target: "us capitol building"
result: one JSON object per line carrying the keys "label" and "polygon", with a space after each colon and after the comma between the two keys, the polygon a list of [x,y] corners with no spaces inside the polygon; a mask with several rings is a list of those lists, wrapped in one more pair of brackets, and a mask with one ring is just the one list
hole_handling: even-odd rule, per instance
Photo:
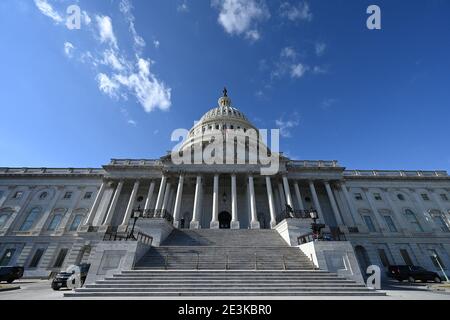
{"label": "us capitol building", "polygon": [[[314,263],[314,270],[321,269],[361,277],[369,265],[377,265],[384,271],[389,265],[408,264],[419,265],[442,274],[440,266],[445,270],[450,266],[450,178],[446,171],[411,171],[349,170],[336,161],[290,159],[280,154],[278,171],[271,175],[263,175],[256,164],[174,164],[168,154],[158,159],[114,159],[101,168],[0,168],[0,266],[25,266],[25,277],[48,277],[69,265],[89,262],[96,281],[114,273],[148,268],[176,269],[181,260],[169,260],[188,247],[194,257],[178,269],[240,269],[232,266],[233,250],[242,246],[241,253],[249,252],[250,268],[244,258],[235,261],[244,264],[242,269],[264,269],[264,257],[258,253],[265,248],[283,248],[281,270],[289,269],[290,250],[296,250],[302,259],[299,263]],[[241,111],[233,107],[226,90],[217,106],[206,113],[190,131],[181,149],[195,145],[199,136],[208,135],[208,131],[256,130]],[[311,221],[304,215],[315,211],[318,224],[323,224],[322,235],[324,241],[311,241]],[[223,258],[223,263],[215,259],[216,266],[201,266],[207,247]],[[306,248],[312,244],[316,243],[316,249]],[[277,264],[265,269],[279,269]],[[276,254],[266,253],[277,261]]]}

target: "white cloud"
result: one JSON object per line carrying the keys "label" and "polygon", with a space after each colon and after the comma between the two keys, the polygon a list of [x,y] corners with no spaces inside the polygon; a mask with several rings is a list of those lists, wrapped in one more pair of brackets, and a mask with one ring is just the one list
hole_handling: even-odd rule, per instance
{"label": "white cloud", "polygon": [[129,30],[131,31],[136,49],[138,50],[142,50],[142,48],[146,45],[145,41],[137,32],[135,26],[135,18],[133,14],[132,13],[133,6],[129,0],[121,0],[119,7],[120,10],[129,24]]}
{"label": "white cloud", "polygon": [[294,112],[289,118],[289,120],[284,120],[284,116],[281,117],[275,121],[276,126],[278,127],[280,131],[280,135],[283,137],[288,138],[292,136],[291,132],[291,128],[292,129],[298,126],[300,122],[300,118],[298,114],[299,113]]}
{"label": "white cloud", "polygon": [[315,45],[315,51],[317,56],[322,56],[324,54],[327,47],[325,43],[319,42],[318,41]]}
{"label": "white cloud", "polygon": [[73,56],[73,52],[75,49],[74,45],[73,44],[69,42],[65,42],[64,47],[64,52],[65,54],[68,58],[72,58]]}
{"label": "white cloud", "polygon": [[113,80],[105,74],[104,73],[100,73],[97,77],[99,88],[102,92],[113,98],[117,98],[117,94],[120,86],[117,82]]}
{"label": "white cloud", "polygon": [[180,12],[189,12],[189,7],[186,1],[183,1],[182,3],[177,6],[177,11]]}
{"label": "white cloud", "polygon": [[138,71],[127,75],[115,75],[115,80],[122,85],[133,91],[140,104],[143,106],[146,112],[150,112],[157,108],[164,110],[170,109],[171,103],[171,89],[166,87],[164,83],[158,80],[150,71],[150,61],[140,58],[137,64]]}
{"label": "white cloud", "polygon": [[312,70],[313,74],[317,75],[322,74],[326,74],[328,72],[327,68],[320,66],[314,66]]}
{"label": "white cloud", "polygon": [[287,47],[283,48],[280,54],[280,55],[282,58],[286,58],[295,59],[297,56],[297,52],[291,47]]}
{"label": "white cloud", "polygon": [[56,23],[58,24],[63,22],[63,17],[49,4],[47,0],[34,0],[35,4],[37,7],[41,12],[43,14],[50,18]]}
{"label": "white cloud", "polygon": [[102,63],[106,65],[108,65],[117,71],[122,71],[125,69],[124,65],[125,63],[122,58],[118,57],[117,55],[118,53],[114,50],[108,49],[103,52],[103,59]]}
{"label": "white cloud", "polygon": [[322,101],[321,106],[322,109],[327,110],[331,107],[338,102],[338,100],[334,98],[327,98]]}
{"label": "white cloud", "polygon": [[310,10],[309,5],[306,1],[302,1],[304,2],[299,2],[298,5],[294,5],[288,2],[285,2],[281,4],[280,8],[280,12],[281,16],[286,18],[291,21],[310,21],[313,19],[313,15]]}
{"label": "white cloud", "polygon": [[264,1],[262,0],[213,0],[213,6],[220,9],[218,18],[218,22],[228,34],[235,35],[243,35],[254,42],[260,38],[260,34],[257,28],[257,23],[270,17],[270,14]]}
{"label": "white cloud", "polygon": [[292,78],[300,78],[304,75],[307,70],[307,69],[303,64],[299,63],[297,64],[295,64],[291,65],[291,70],[290,74]]}
{"label": "white cloud", "polygon": [[97,25],[99,30],[100,40],[103,43],[108,43],[115,47],[116,48],[118,47],[117,42],[117,40],[113,30],[113,27],[111,18],[107,16],[96,16]]}
{"label": "white cloud", "polygon": [[153,44],[156,49],[158,49],[160,45],[160,41],[156,40],[155,41],[154,39]]}
{"label": "white cloud", "polygon": [[[153,63],[149,58],[142,57],[142,51],[146,44],[144,40],[137,32],[135,26],[135,18],[132,12],[133,7],[129,0],[120,0],[119,9],[128,24],[130,34],[134,42],[133,51],[131,55],[127,52],[120,49],[114,31],[112,19],[108,16],[97,14],[92,14],[93,20],[88,12],[82,11],[83,22],[88,25],[95,21],[92,27],[95,32],[94,38],[97,40],[95,48],[77,48],[70,42],[64,42],[64,52],[67,57],[71,58],[76,56],[76,61],[90,65],[96,74],[96,81],[100,91],[111,98],[127,100],[133,95],[146,112],[150,112],[156,109],[167,110],[171,105],[171,89],[152,72],[151,67]],[[63,19],[46,0],[34,0],[37,7],[43,14],[50,17],[61,26]],[[129,124],[135,125],[135,120],[127,118]],[[160,43],[155,40],[153,44],[157,48]]]}

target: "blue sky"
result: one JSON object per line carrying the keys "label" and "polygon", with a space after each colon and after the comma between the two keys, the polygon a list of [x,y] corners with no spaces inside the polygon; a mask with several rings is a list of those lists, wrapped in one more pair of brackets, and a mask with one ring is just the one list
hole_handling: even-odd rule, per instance
{"label": "blue sky", "polygon": [[[99,167],[113,158],[158,158],[175,145],[169,138],[175,128],[189,128],[209,109],[215,107],[224,85],[228,88],[232,101],[258,128],[282,128],[281,150],[295,159],[335,159],[350,169],[450,169],[449,127],[450,111],[450,19],[450,2],[445,0],[411,1],[318,0],[300,1],[227,0],[221,1],[145,0],[1,0],[0,5],[1,72],[0,83],[0,166]],[[382,30],[369,31],[366,27],[366,9],[371,4],[379,4],[382,14]],[[82,9],[81,30],[70,30],[65,26],[66,8],[74,3]]]}

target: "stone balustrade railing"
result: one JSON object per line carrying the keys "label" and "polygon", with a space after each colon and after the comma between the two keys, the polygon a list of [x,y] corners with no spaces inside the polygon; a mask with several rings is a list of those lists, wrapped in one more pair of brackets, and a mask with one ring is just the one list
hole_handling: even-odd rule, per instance
{"label": "stone balustrade railing", "polygon": [[357,177],[359,176],[364,177],[364,176],[371,177],[448,177],[448,173],[445,171],[410,171],[380,170],[344,170],[344,176]]}

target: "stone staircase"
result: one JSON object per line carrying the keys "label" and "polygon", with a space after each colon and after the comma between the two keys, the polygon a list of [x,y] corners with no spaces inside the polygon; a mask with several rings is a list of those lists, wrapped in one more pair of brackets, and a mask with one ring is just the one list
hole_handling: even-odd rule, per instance
{"label": "stone staircase", "polygon": [[260,270],[254,271],[226,271],[188,270],[184,271],[148,270],[130,270],[113,276],[84,287],[73,292],[63,294],[67,297],[161,297],[221,297],[232,296],[237,297],[242,296],[263,297],[286,296],[381,296],[385,294],[368,289],[363,285],[324,271],[264,271]]}
{"label": "stone staircase", "polygon": [[386,295],[369,289],[363,285],[326,271],[316,270],[308,258],[297,248],[288,246],[275,230],[174,230],[168,238],[158,247],[151,248],[136,265],[134,270],[127,270],[63,295],[70,297],[152,297],[253,296],[257,297],[290,296],[375,296]]}
{"label": "stone staircase", "polygon": [[175,269],[182,270],[288,270],[313,270],[314,266],[307,257],[302,254],[299,249],[288,246],[275,230],[216,230],[206,229],[204,230],[188,230],[184,231],[176,230],[163,242],[161,246],[150,249],[147,253],[136,265],[135,269],[164,269],[171,270]]}

